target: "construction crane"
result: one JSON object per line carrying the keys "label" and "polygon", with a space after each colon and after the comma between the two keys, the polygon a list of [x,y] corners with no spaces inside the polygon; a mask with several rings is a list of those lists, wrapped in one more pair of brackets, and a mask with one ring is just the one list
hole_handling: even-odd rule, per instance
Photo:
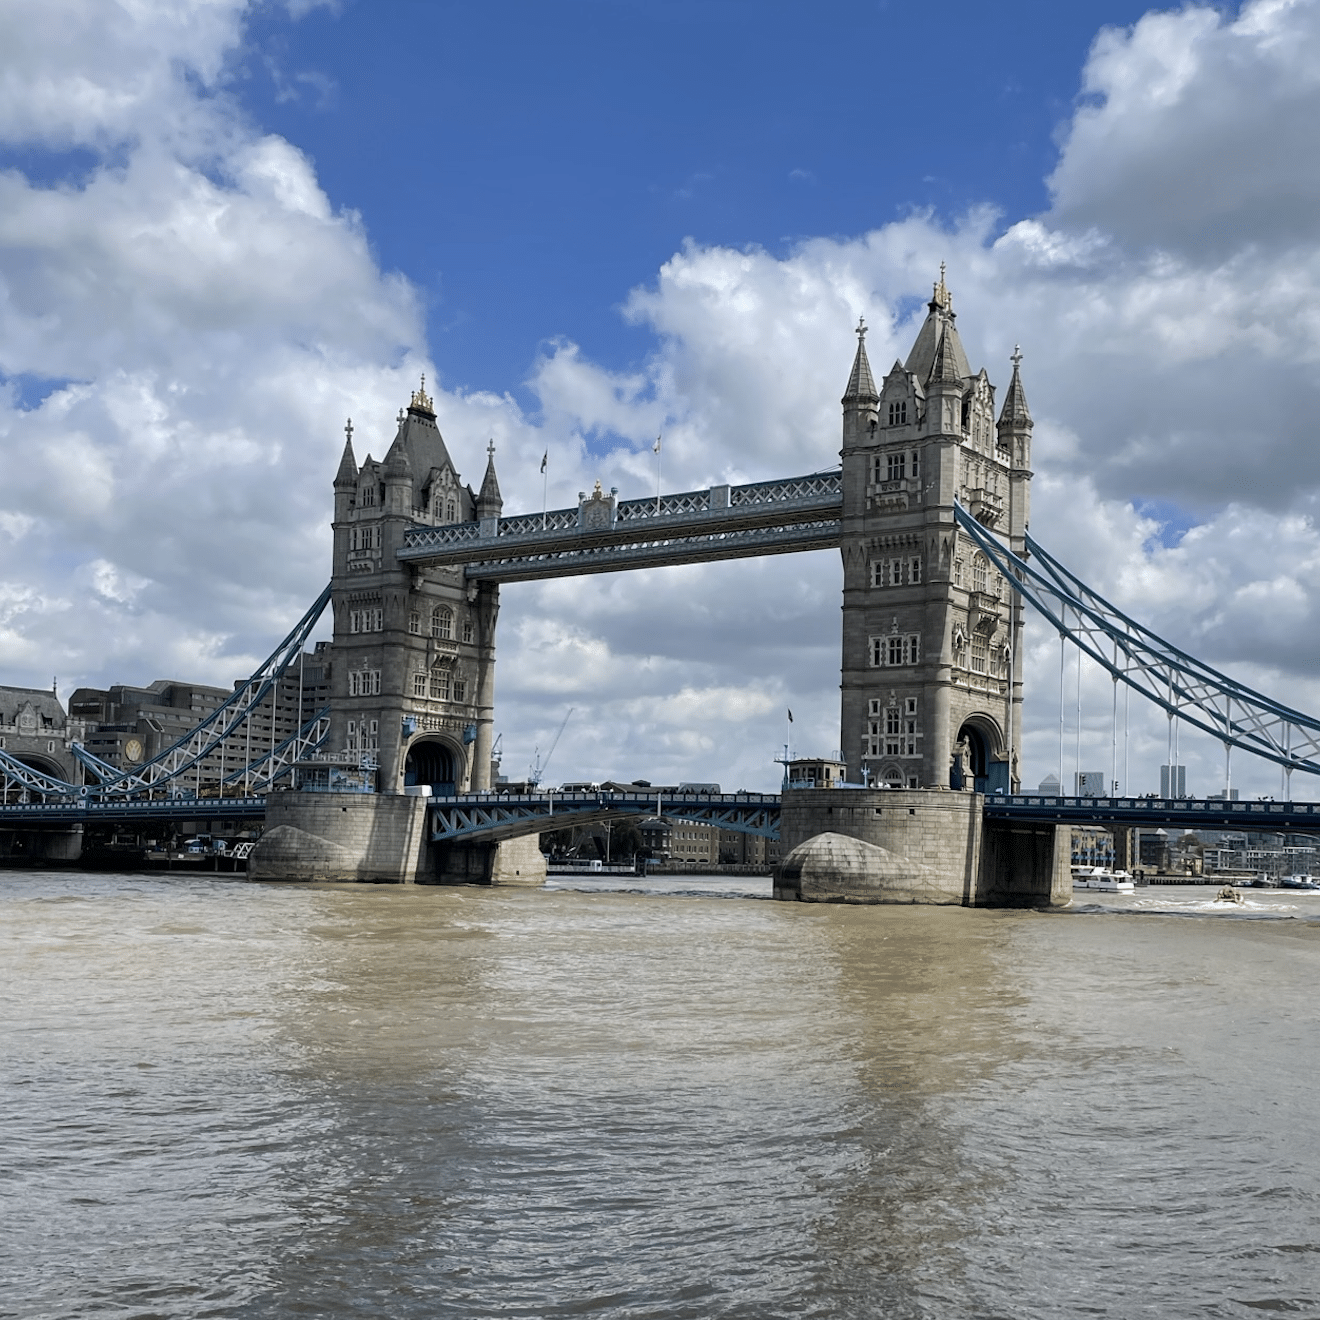
{"label": "construction crane", "polygon": [[538,786],[569,720],[574,712],[575,708],[570,707],[558,729],[543,761],[540,755],[539,745],[534,750],[533,763],[529,766],[528,783],[533,787]]}

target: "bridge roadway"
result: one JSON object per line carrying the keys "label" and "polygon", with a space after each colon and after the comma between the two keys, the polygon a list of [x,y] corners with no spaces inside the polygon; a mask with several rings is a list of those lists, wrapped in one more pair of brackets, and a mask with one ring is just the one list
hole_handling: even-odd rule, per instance
{"label": "bridge roadway", "polygon": [[90,797],[70,798],[41,802],[0,804],[0,829],[6,825],[128,823],[136,821],[193,821],[201,819],[234,819],[263,820],[267,802],[264,794],[223,798],[165,797],[152,799],[100,800]]}
{"label": "bridge roadway", "polygon": [[1283,832],[1320,832],[1320,802],[1228,801],[1217,799],[1167,799],[1136,797],[1052,797],[992,795],[985,798],[984,815],[987,820],[1012,820],[1152,828],[1165,826]]}
{"label": "bridge roadway", "polygon": [[[582,792],[509,795],[491,791],[429,800],[430,836],[436,843],[460,839],[492,841],[625,816],[660,816],[778,839],[780,798],[777,794],[654,793],[640,790],[635,793]],[[1320,802],[1228,801],[1217,799],[1164,799],[1141,797],[1043,797],[1032,795],[992,795],[984,800],[985,819],[1153,828],[1163,826],[1279,832],[1320,833]],[[201,818],[262,819],[265,814],[265,795],[218,798],[177,797],[103,802],[89,797],[20,804],[0,804],[0,826],[187,821]]]}
{"label": "bridge roadway", "polygon": [[744,793],[727,794],[638,792],[549,792],[525,795],[503,795],[491,792],[432,799],[430,807],[431,838],[434,842],[467,841],[495,841],[626,816],[657,816],[777,839],[780,804],[779,795]]}

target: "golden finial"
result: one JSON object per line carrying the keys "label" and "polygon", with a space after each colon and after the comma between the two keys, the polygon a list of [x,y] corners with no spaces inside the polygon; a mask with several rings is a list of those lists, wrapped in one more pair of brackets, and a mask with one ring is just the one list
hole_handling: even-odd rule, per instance
{"label": "golden finial", "polygon": [[420,388],[412,392],[411,399],[411,406],[425,412],[433,412],[433,399],[425,393],[425,374],[422,372]]}
{"label": "golden finial", "polygon": [[946,264],[942,261],[940,265],[940,277],[933,290],[933,302],[945,310],[951,310],[951,294],[946,285]]}

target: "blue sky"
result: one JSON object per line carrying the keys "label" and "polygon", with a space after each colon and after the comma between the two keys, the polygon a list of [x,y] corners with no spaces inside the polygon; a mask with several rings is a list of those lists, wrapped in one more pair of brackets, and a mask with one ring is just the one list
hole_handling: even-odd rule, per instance
{"label": "blue sky", "polygon": [[1086,52],[1102,25],[1132,23],[1145,7],[1120,0],[1025,0],[921,5],[883,0],[565,0],[507,3],[368,3],[346,0],[295,19],[273,6],[254,22],[232,86],[255,121],[308,151],[333,203],[360,211],[381,265],[404,272],[424,296],[430,346],[447,386],[520,391],[539,343],[566,335],[603,366],[623,369],[652,350],[646,327],[625,325],[617,310],[630,287],[648,282],[684,241],[786,252],[805,237],[860,234],[918,209],[949,223],[971,206],[992,202],[1009,222],[1045,209],[1058,129],[1073,111]]}
{"label": "blue sky", "polygon": [[[1105,596],[1180,646],[1301,709],[1320,709],[1320,370],[1320,0],[1268,0],[1144,9],[1139,4],[629,3],[619,0],[469,5],[246,0],[8,0],[0,49],[0,672],[10,684],[229,681],[251,670],[325,584],[332,479],[351,414],[359,453],[385,451],[397,410],[425,371],[450,451],[467,480],[479,479],[493,437],[507,510],[540,506],[540,456],[550,453],[550,504],[569,504],[596,479],[630,497],[654,490],[653,438],[662,431],[668,489],[818,470],[837,462],[842,391],[863,314],[877,371],[906,354],[941,261],[946,261],[967,354],[1002,389],[1017,342],[1034,419],[1032,532]],[[818,554],[514,586],[502,595],[497,723],[516,773],[573,706],[557,774],[773,787],[787,706],[802,750],[829,751],[838,741],[838,557]],[[1058,764],[1055,641],[1029,630],[1024,776],[1031,783]],[[1084,674],[1085,768],[1108,764],[1110,694],[1103,676]],[[1134,715],[1132,789],[1156,786],[1166,722]],[[1215,787],[1221,753],[1182,741],[1197,791]]]}

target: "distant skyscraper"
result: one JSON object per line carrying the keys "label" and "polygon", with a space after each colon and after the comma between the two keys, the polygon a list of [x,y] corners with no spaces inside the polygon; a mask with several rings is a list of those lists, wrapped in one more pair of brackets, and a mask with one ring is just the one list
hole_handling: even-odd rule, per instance
{"label": "distant skyscraper", "polygon": [[1186,797],[1186,767],[1182,765],[1162,765],[1160,769],[1160,797],[1166,799],[1181,799]]}

